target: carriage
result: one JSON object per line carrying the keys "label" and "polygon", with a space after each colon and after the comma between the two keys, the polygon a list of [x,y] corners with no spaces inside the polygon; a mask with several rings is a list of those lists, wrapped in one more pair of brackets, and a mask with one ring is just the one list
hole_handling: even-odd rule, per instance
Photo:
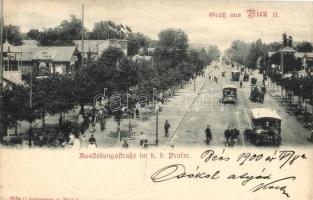
{"label": "carriage", "polygon": [[246,139],[256,145],[270,145],[279,146],[281,143],[281,118],[275,110],[273,110],[266,108],[256,108],[251,110],[250,115],[251,121],[250,121],[252,129],[246,129],[245,131],[245,135]]}
{"label": "carriage", "polygon": [[249,74],[245,73],[243,79],[244,82],[248,82],[249,80]]}
{"label": "carriage", "polygon": [[257,79],[254,77],[252,78],[251,79],[251,86],[255,85],[257,83]]}
{"label": "carriage", "polygon": [[232,81],[239,81],[240,77],[240,71],[236,70],[235,70],[233,71],[232,72]]}
{"label": "carriage", "polygon": [[266,94],[266,89],[264,85],[252,85],[251,88],[250,96],[250,100],[254,102],[258,102],[263,103],[265,94]]}
{"label": "carriage", "polygon": [[226,104],[234,104],[235,106],[237,99],[237,87],[233,85],[225,85],[222,90],[223,94],[223,97],[221,99],[221,103]]}

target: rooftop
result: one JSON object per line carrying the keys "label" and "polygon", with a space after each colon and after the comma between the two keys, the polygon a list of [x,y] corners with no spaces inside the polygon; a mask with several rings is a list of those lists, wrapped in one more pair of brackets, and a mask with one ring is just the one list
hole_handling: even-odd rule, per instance
{"label": "rooftop", "polygon": [[265,108],[254,108],[256,109],[251,109],[252,116],[254,119],[267,118],[273,118],[282,120],[281,119],[281,118],[276,111],[271,109]]}

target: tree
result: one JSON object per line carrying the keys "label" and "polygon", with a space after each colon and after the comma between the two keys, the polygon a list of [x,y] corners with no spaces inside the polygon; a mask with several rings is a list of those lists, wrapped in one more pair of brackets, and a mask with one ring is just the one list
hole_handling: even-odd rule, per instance
{"label": "tree", "polygon": [[188,41],[188,37],[186,33],[179,29],[178,30],[172,29],[168,29],[161,31],[159,34],[159,44],[158,46],[167,48],[173,50],[187,50],[187,49],[189,46]]}
{"label": "tree", "polygon": [[282,35],[282,42],[284,47],[287,47],[288,46],[288,42],[287,35],[288,34],[284,33]]}
{"label": "tree", "polygon": [[29,39],[35,40],[39,41],[40,40],[42,36],[42,32],[41,32],[37,29],[31,29],[26,33],[26,37]]}
{"label": "tree", "polygon": [[280,50],[282,48],[282,44],[279,42],[271,42],[273,43],[266,44],[266,50],[271,52],[275,52]]}
{"label": "tree", "polygon": [[110,21],[100,21],[95,23],[93,29],[89,34],[89,39],[98,40],[105,40],[114,38],[117,39],[125,39],[130,32],[126,30],[125,26],[121,24],[119,25],[118,25],[113,22],[109,20]]}
{"label": "tree", "polygon": [[231,59],[233,61],[243,65],[247,65],[247,58],[250,48],[250,44],[244,42],[239,40],[235,40],[234,42],[233,40],[230,48],[225,50],[225,55]]}
{"label": "tree", "polygon": [[137,79],[139,90],[140,91],[143,93],[149,93],[147,92],[152,90],[150,89],[156,87],[154,86],[159,86],[159,81],[158,74],[156,69],[152,64],[151,62],[145,60],[141,62],[137,62],[136,65]]}
{"label": "tree", "polygon": [[293,40],[292,36],[289,36],[288,39],[288,46],[291,47],[293,46]]}
{"label": "tree", "polygon": [[261,39],[259,39],[255,42],[254,42],[251,44],[249,52],[247,56],[247,67],[251,69],[255,69],[257,67],[257,63],[256,65],[258,59],[263,57],[265,53],[265,46],[262,42]]}
{"label": "tree", "polygon": [[140,33],[135,33],[131,35],[127,38],[128,40],[128,55],[131,56],[138,54],[139,49],[141,48],[146,49],[149,45],[149,43],[150,39],[146,36]]}
{"label": "tree", "polygon": [[45,128],[45,117],[47,113],[53,115],[59,113],[66,112],[74,107],[74,102],[75,97],[73,91],[73,83],[71,79],[60,75],[60,76],[49,77],[42,79],[34,79],[33,82],[33,107],[36,113],[41,116],[43,128]]}
{"label": "tree", "polygon": [[3,93],[2,100],[1,98],[3,109],[1,111],[4,118],[5,119],[3,125],[1,132],[2,132],[1,139],[1,141],[5,135],[6,137],[8,128],[16,127],[19,120],[30,120],[31,116],[31,112],[29,109],[29,89],[23,86],[19,85],[16,85],[11,88],[7,87],[4,88]]}
{"label": "tree", "polygon": [[304,41],[300,43],[296,46],[296,50],[299,52],[313,52],[313,47],[311,43],[306,41]]}
{"label": "tree", "polygon": [[207,64],[211,63],[214,60],[218,58],[221,54],[221,53],[217,46],[215,45],[209,45],[207,49]]}
{"label": "tree", "polygon": [[[77,40],[81,39],[82,31],[82,23],[81,19],[78,19],[75,15],[71,15],[71,21],[65,20],[62,21],[59,26],[52,28],[45,29],[41,34],[41,37],[39,37],[39,41],[42,46],[51,46],[56,45],[54,46],[70,45],[74,45],[73,40]],[[87,36],[87,31],[84,27],[84,35]],[[34,31],[32,31],[33,35]]]}
{"label": "tree", "polygon": [[[22,44],[23,36],[21,32],[20,33],[20,29],[19,26],[12,25],[8,25],[3,27],[3,31],[4,35],[9,43],[13,45],[20,45]],[[6,40],[2,41],[5,42],[5,41]]]}
{"label": "tree", "polygon": [[117,66],[117,73],[116,86],[119,91],[128,92],[130,87],[131,87],[137,84],[138,82],[138,77],[136,69],[135,64],[131,59],[128,59],[125,57],[121,59]]}

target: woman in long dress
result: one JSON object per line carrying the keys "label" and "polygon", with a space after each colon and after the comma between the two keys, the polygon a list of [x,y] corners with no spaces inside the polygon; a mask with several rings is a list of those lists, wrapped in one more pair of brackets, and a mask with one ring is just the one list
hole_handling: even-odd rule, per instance
{"label": "woman in long dress", "polygon": [[92,134],[88,141],[89,142],[88,149],[96,149],[97,148],[96,139],[95,139],[93,134]]}

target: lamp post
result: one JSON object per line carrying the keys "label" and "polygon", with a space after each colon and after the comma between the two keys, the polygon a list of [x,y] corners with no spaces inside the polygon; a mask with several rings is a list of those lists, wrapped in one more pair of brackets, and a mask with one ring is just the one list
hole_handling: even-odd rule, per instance
{"label": "lamp post", "polygon": [[32,119],[33,121],[32,116],[33,118],[32,113],[33,115],[32,108],[32,92],[33,76],[33,68],[31,68],[30,79],[31,79],[30,81],[30,85],[29,100],[29,106],[31,114],[30,120],[29,135],[29,147],[33,146],[32,145],[32,141],[31,143],[32,137]]}
{"label": "lamp post", "polygon": [[156,113],[156,146],[158,146],[158,141],[159,143],[158,136],[158,120],[159,106],[155,104],[155,96],[154,98],[156,88],[153,88],[153,95],[154,109]]}
{"label": "lamp post", "polygon": [[[1,0],[1,9],[0,30],[0,46],[1,44],[0,51],[1,51],[0,54],[0,107],[2,111],[2,105],[3,87],[3,0]],[[3,116],[3,112],[0,112],[0,143],[2,143],[3,139],[3,120],[4,122]]]}

